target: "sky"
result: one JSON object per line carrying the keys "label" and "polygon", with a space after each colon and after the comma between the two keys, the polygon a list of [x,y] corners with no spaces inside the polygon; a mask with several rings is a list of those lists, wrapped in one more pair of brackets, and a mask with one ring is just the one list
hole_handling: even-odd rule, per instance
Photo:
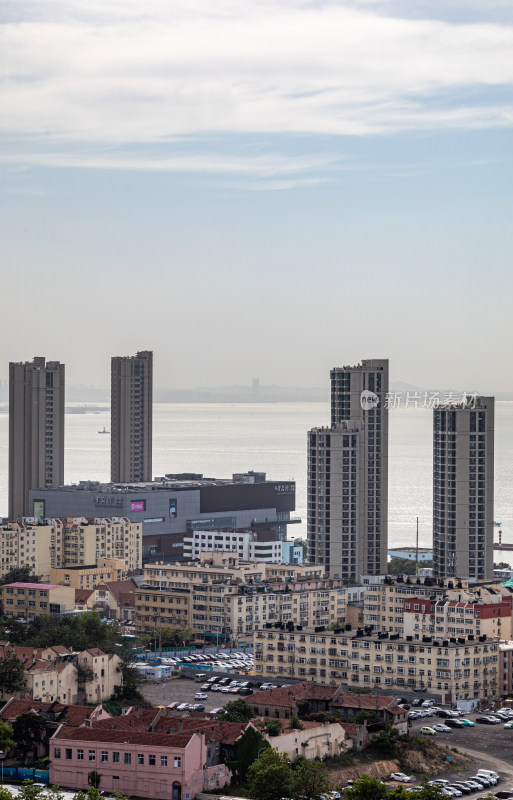
{"label": "sky", "polygon": [[15,0],[0,7],[0,247],[2,266],[0,378],[7,378],[9,361],[29,360],[37,354],[65,362],[67,383],[108,386],[111,356],[153,349],[156,386],[175,388],[249,383],[254,376],[264,384],[319,386],[327,384],[329,368],[372,358],[390,358],[391,378],[422,386],[466,387],[488,393],[513,390],[511,315],[513,244],[513,5],[510,0],[214,0]]}

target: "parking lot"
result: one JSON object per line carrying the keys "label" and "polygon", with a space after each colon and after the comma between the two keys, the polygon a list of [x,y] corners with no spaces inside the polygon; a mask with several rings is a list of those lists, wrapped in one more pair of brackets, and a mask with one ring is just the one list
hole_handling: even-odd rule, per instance
{"label": "parking lot", "polygon": [[[491,769],[496,771],[500,774],[502,779],[497,786],[480,793],[472,794],[476,798],[484,796],[489,792],[513,788],[513,729],[504,729],[503,723],[496,725],[484,725],[476,723],[474,727],[452,728],[450,732],[439,732],[429,738],[441,745],[449,748],[455,747],[462,752],[466,752],[475,759],[475,764],[468,770],[458,771],[457,776],[449,771],[444,777],[465,779],[475,774],[478,769]],[[420,729],[425,726],[431,727],[435,724],[445,724],[445,719],[435,716],[414,720],[409,734],[420,734]],[[484,715],[480,713],[465,714],[464,718],[474,722],[476,718]]]}
{"label": "parking lot", "polygon": [[[243,697],[237,694],[224,694],[220,692],[205,691],[209,699],[203,700],[195,700],[194,695],[198,692],[203,692],[200,688],[202,684],[186,678],[180,678],[164,681],[145,681],[140,687],[140,691],[149,702],[155,706],[162,705],[166,706],[173,702],[188,703],[204,703],[206,713],[216,708],[221,707],[232,700],[243,699],[251,702],[251,696]],[[230,680],[252,680],[244,675],[230,675]]]}

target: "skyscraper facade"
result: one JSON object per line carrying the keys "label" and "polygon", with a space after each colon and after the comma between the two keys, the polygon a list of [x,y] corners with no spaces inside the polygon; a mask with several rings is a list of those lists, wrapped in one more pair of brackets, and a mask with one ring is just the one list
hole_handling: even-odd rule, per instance
{"label": "skyscraper facade", "polygon": [[437,406],[434,411],[433,452],[433,560],[434,574],[439,577],[455,576],[480,580],[493,579],[494,454],[494,397],[477,397],[464,402]]}
{"label": "skyscraper facade", "polygon": [[64,481],[64,424],[65,402],[65,366],[59,362],[46,362],[45,357],[37,357],[31,362],[9,364],[9,519],[14,520],[22,516],[40,515],[38,509],[29,508],[29,489],[59,487]]}
{"label": "skyscraper facade", "polygon": [[331,370],[331,428],[313,428],[308,435],[308,556],[310,561],[324,564],[330,575],[357,582],[362,574],[380,574],[386,571],[388,536],[388,420],[387,397],[389,387],[388,360],[364,360],[361,365],[338,368]]}
{"label": "skyscraper facade", "polygon": [[153,385],[153,353],[149,351],[140,351],[135,356],[113,357],[111,364],[111,482],[124,482],[152,481],[152,407]]}

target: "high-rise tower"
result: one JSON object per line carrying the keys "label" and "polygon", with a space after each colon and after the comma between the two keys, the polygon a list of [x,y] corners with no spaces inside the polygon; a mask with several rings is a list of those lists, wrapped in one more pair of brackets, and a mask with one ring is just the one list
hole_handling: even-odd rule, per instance
{"label": "high-rise tower", "polygon": [[153,383],[153,353],[149,351],[140,351],[135,356],[123,357],[113,357],[111,364],[111,481],[116,482],[127,482],[150,481],[152,477],[152,405]]}
{"label": "high-rise tower", "polygon": [[386,571],[388,538],[388,420],[387,397],[389,387],[388,360],[364,360],[361,365],[336,368],[331,371],[331,428],[312,429],[308,435],[308,556],[310,561],[324,564],[329,575],[342,577],[347,580],[358,580],[362,574],[381,574]]}
{"label": "high-rise tower", "polygon": [[494,456],[494,397],[473,397],[463,402],[442,405],[434,408],[433,455],[433,544],[434,574],[439,577],[454,576],[479,580],[490,580],[493,576]]}
{"label": "high-rise tower", "polygon": [[[64,483],[64,424],[65,402],[65,366],[58,362],[46,362],[44,357],[35,357],[32,362],[9,364],[9,518],[13,520],[21,516],[35,514],[34,510],[29,508],[29,489],[56,487]],[[44,515],[44,510],[36,513]]]}

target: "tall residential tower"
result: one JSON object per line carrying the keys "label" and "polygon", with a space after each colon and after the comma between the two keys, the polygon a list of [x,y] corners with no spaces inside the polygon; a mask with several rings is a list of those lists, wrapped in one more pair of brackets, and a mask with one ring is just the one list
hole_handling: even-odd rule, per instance
{"label": "tall residential tower", "polygon": [[331,428],[318,428],[310,430],[308,437],[308,555],[310,562],[323,563],[331,576],[338,576],[350,581],[359,580],[362,574],[381,574],[386,571],[388,536],[388,419],[387,396],[389,388],[388,360],[364,360],[361,365],[336,368],[331,371]]}
{"label": "tall residential tower", "polygon": [[140,351],[135,356],[125,357],[113,357],[111,364],[111,481],[123,483],[151,481],[152,477],[152,406],[153,384],[153,353],[149,351]]}
{"label": "tall residential tower", "polygon": [[65,366],[58,362],[46,362],[44,357],[35,357],[32,362],[10,363],[9,368],[9,519],[14,520],[21,516],[37,514],[44,517],[44,509],[29,509],[29,489],[56,487],[64,483],[64,424],[65,402]]}
{"label": "tall residential tower", "polygon": [[437,406],[434,410],[433,453],[433,544],[434,574],[439,577],[454,576],[479,580],[490,580],[493,576],[494,458],[494,397],[473,397],[465,402]]}

